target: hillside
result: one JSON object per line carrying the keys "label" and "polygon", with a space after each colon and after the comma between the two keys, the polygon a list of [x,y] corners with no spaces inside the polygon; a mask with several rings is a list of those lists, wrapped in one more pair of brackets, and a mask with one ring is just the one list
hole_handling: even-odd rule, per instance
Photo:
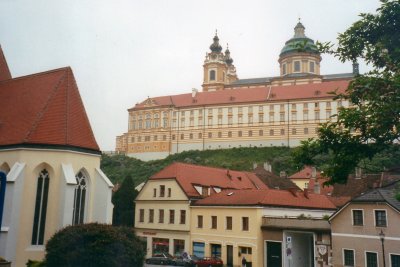
{"label": "hillside", "polygon": [[[249,147],[247,148],[238,148],[214,150],[196,151],[187,151],[180,153],[171,155],[164,159],[145,162],[140,160],[122,155],[116,155],[112,156],[102,155],[101,168],[114,184],[121,183],[128,174],[131,175],[135,185],[139,184],[158,171],[175,161],[215,167],[228,168],[234,170],[252,170],[254,163],[262,164],[268,161],[272,166],[272,171],[279,176],[280,171],[286,171],[289,176],[299,170],[293,159],[292,153],[294,149],[285,147]],[[378,154],[371,160],[364,160],[359,165],[368,173],[378,173],[393,166],[400,166],[400,149],[398,145],[393,145],[392,147]],[[317,168],[322,169],[328,164],[329,160],[326,156],[316,156]]]}
{"label": "hillside", "polygon": [[147,162],[121,155],[108,156],[103,154],[101,162],[101,168],[113,183],[121,183],[124,178],[130,173],[136,185],[140,184],[153,174],[175,161],[215,167],[228,168],[234,170],[251,170],[253,167],[253,163],[257,163],[261,164],[268,161],[272,166],[272,171],[277,174],[282,170],[286,171],[290,174],[296,171],[295,165],[292,161],[291,153],[292,149],[285,147],[265,147],[261,148],[254,147],[250,148],[239,148],[201,151],[188,151],[177,154],[173,154],[162,160],[156,160]]}

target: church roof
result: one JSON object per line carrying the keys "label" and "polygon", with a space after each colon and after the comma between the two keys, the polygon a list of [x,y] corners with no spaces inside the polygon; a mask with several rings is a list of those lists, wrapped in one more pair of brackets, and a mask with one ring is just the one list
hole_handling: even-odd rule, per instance
{"label": "church roof", "polygon": [[8,79],[12,79],[11,74],[9,70],[8,65],[3,53],[1,46],[0,47],[0,81],[6,80]]}
{"label": "church roof", "polygon": [[0,99],[2,102],[0,106],[0,148],[17,147],[21,146],[38,147],[49,146],[56,147],[81,149],[96,153],[100,151],[93,133],[71,69],[67,67],[64,68],[7,80],[0,81]]}
{"label": "church roof", "polygon": [[134,110],[165,106],[174,106],[180,108],[201,106],[208,105],[219,105],[226,104],[226,105],[263,102],[268,102],[305,99],[311,100],[314,99],[332,97],[329,93],[336,90],[343,93],[348,86],[349,82],[348,80],[337,80],[335,81],[331,81],[318,83],[282,86],[276,86],[262,85],[252,88],[244,88],[206,92],[197,92],[193,98],[191,93],[185,94],[149,98],[141,103],[135,105]]}

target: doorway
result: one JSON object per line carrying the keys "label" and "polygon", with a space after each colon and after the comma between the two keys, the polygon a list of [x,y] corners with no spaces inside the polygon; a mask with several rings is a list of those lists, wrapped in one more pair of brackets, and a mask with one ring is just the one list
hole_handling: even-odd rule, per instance
{"label": "doorway", "polygon": [[227,257],[226,261],[227,263],[227,267],[232,267],[233,265],[233,246],[231,245],[227,245]]}
{"label": "doorway", "polygon": [[267,254],[266,261],[266,266],[271,267],[282,267],[282,244],[281,242],[271,241],[266,241],[266,256]]}

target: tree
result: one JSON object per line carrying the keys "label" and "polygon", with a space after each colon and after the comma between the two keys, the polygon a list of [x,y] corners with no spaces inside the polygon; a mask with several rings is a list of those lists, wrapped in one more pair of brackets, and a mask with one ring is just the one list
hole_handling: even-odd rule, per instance
{"label": "tree", "polygon": [[338,37],[338,46],[334,47],[331,43],[317,43],[322,53],[329,53],[339,58],[342,62],[349,61],[355,62],[359,59],[363,59],[372,66],[373,70],[363,75],[357,75],[350,83],[345,92],[340,94],[334,91],[335,99],[344,99],[351,103],[350,107],[339,109],[338,113],[330,122],[323,124],[318,133],[318,139],[305,141],[294,153],[295,159],[299,164],[313,164],[316,155],[325,154],[329,156],[329,163],[324,171],[327,176],[332,178],[330,183],[345,183],[349,174],[360,164],[365,160],[369,160],[379,153],[398,143],[400,135],[400,14],[400,0],[381,0],[381,7],[377,9],[376,14],[360,14],[361,19],[356,22],[348,29]]}
{"label": "tree", "polygon": [[135,214],[135,206],[134,201],[138,193],[135,189],[135,185],[131,176],[129,174],[123,181],[119,190],[115,192],[112,198],[112,203],[114,204],[113,217],[113,225],[118,226],[134,226]]}
{"label": "tree", "polygon": [[93,223],[89,224],[84,224],[66,227],[55,234],[48,242],[46,246],[45,267],[92,267],[103,266],[114,267],[137,266],[142,266],[145,254],[145,247],[143,243],[135,234],[132,228],[124,227],[114,227],[110,225],[102,224]]}

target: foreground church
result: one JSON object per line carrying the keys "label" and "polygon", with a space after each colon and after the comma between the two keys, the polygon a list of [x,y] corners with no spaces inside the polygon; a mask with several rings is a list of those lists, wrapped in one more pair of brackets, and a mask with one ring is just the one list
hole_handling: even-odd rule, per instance
{"label": "foreground church", "polygon": [[7,179],[3,218],[0,236],[0,256],[11,262],[13,267],[25,267],[28,260],[43,260],[46,242],[56,231],[66,226],[91,222],[112,223],[112,206],[111,202],[112,184],[100,169],[100,159],[101,153],[92,131],[72,70],[68,67],[16,78],[12,78],[3,54],[0,47],[0,171],[7,173]]}
{"label": "foreground church", "polygon": [[294,29],[294,36],[285,43],[279,56],[280,75],[276,77],[268,77],[249,79],[239,79],[229,49],[223,51],[216,33],[204,62],[204,76],[201,93],[195,89],[187,94],[151,97],[129,109],[128,132],[116,138],[116,151],[144,160],[161,159],[171,154],[189,150],[199,150],[240,147],[297,146],[301,141],[316,136],[318,125],[328,120],[342,106],[348,106],[346,102],[334,101],[330,92],[334,91],[343,92],[347,87],[350,81],[359,70],[355,63],[352,73],[324,75],[320,73],[321,56],[313,40],[305,36],[305,27],[299,22]]}

